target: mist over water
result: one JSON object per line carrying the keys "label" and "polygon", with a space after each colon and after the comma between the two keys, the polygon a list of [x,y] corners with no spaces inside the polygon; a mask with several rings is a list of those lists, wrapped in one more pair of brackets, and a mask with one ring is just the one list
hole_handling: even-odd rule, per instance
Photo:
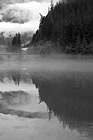
{"label": "mist over water", "polygon": [[[93,110],[91,107],[93,104],[92,100],[93,98],[93,64],[93,59],[87,59],[83,58],[82,60],[75,58],[76,59],[69,58],[69,59],[59,56],[50,57],[44,56],[26,56],[20,57],[16,55],[15,58],[11,54],[11,57],[7,57],[7,61],[4,61],[5,57],[0,63],[1,64],[0,71],[0,125],[1,123],[0,129],[1,131],[0,140],[8,140],[6,139],[15,140],[21,140],[19,139],[25,140],[29,140],[33,137],[33,140],[47,140],[51,139],[60,140],[60,139],[67,140],[88,140],[93,139]],[[91,70],[88,68],[91,67]]]}
{"label": "mist over water", "polygon": [[0,140],[17,140],[14,138],[25,140],[29,140],[33,138],[33,140],[53,140],[51,139],[59,140],[63,139],[64,140],[88,140],[93,139],[93,93],[93,60],[90,58],[76,58],[78,57],[73,58],[69,56],[67,57],[59,55],[48,56],[30,55],[32,56],[22,55],[14,55],[16,56],[12,55],[2,56],[2,61],[0,57],[0,61],[0,110],[0,132],[1,130]]}
{"label": "mist over water", "polygon": [[[33,55],[13,54],[9,53],[8,55],[0,55],[0,140],[47,140],[93,140],[93,87],[93,58],[85,57],[70,56],[60,55],[39,55]],[[39,13],[45,15],[48,9],[47,8],[49,3],[41,2],[43,3],[33,2],[26,3],[14,4],[9,4],[5,12],[6,16],[4,17],[4,21],[0,22],[1,31],[7,34],[10,32],[25,32],[30,30],[34,32],[38,27],[40,18]],[[10,12],[10,15],[7,15],[7,12]],[[27,13],[29,15],[26,20]],[[18,21],[15,24],[14,21]],[[11,16],[13,18],[11,21]],[[21,16],[22,10],[23,12]]]}

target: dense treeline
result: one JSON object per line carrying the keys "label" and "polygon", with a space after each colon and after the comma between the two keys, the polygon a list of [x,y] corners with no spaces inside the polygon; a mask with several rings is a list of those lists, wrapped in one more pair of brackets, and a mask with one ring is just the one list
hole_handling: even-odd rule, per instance
{"label": "dense treeline", "polygon": [[21,37],[19,32],[18,34],[17,34],[13,37],[12,44],[13,45],[17,47],[20,47],[21,45]]}
{"label": "dense treeline", "polygon": [[11,42],[9,42],[9,44],[7,45],[9,45],[7,49],[7,51],[20,51],[21,49],[21,37],[20,33],[16,33]]}
{"label": "dense treeline", "polygon": [[39,28],[33,36],[32,41],[32,43],[36,43],[42,40],[46,42],[47,41],[56,42],[58,43],[60,47],[62,52],[68,53],[72,53],[76,54],[80,53],[81,54],[93,54],[93,0],[77,0],[73,1],[68,0],[68,2],[64,3],[58,3],[53,7],[51,7],[51,9],[46,16],[41,16],[41,18]]}

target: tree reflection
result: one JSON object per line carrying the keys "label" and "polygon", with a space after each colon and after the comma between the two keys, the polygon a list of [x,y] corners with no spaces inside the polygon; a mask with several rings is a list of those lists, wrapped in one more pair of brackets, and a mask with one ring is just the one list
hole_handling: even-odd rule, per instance
{"label": "tree reflection", "polygon": [[54,115],[58,117],[59,121],[63,121],[65,125],[66,124],[77,122],[79,123],[84,122],[93,122],[93,107],[92,109],[93,103],[93,75],[89,74],[83,74],[83,75],[80,73],[77,74],[73,73],[63,73],[63,74],[55,76],[51,78],[46,78],[35,76],[32,79],[33,82],[39,90],[39,97],[41,102],[45,101],[44,102],[46,103],[49,110],[49,111],[54,113]]}
{"label": "tree reflection", "polygon": [[0,82],[4,82],[4,79],[7,78],[9,79],[9,81],[13,80],[16,86],[17,84],[19,86],[21,79],[21,68],[20,70],[16,70],[6,71],[0,71]]}
{"label": "tree reflection", "polygon": [[17,84],[19,86],[21,78],[21,71],[11,71],[11,76],[16,86]]}

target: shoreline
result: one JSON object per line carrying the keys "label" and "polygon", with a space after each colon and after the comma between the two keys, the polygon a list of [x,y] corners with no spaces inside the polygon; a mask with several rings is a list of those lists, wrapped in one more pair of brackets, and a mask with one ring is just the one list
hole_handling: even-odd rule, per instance
{"label": "shoreline", "polygon": [[[55,57],[59,58],[57,57],[61,58],[65,58],[72,59],[72,58],[85,59],[87,58],[88,60],[88,58],[93,59],[93,54],[74,54],[66,53],[62,52],[62,49],[60,53],[59,47],[60,49],[60,46],[56,43],[57,44],[49,42],[48,43],[40,44],[32,45],[34,44],[29,45],[27,52],[27,55],[35,55],[44,56],[48,57],[46,56],[50,57],[54,57],[57,58]],[[59,48],[58,49],[57,51],[55,50],[53,50],[53,46],[55,49],[55,46]],[[42,52],[43,50],[44,52],[45,53]]]}

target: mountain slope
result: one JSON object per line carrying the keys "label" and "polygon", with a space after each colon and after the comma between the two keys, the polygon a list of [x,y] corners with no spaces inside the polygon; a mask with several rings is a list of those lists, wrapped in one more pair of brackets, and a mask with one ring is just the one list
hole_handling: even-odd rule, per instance
{"label": "mountain slope", "polygon": [[41,41],[49,41],[56,42],[61,45],[60,46],[61,52],[72,53],[77,54],[75,53],[86,54],[93,54],[93,0],[78,0],[72,1],[74,0],[68,0],[68,2],[66,3],[58,3],[56,6],[52,7],[46,16],[41,17],[39,28],[36,33],[33,37],[33,42],[31,43],[37,43]]}

